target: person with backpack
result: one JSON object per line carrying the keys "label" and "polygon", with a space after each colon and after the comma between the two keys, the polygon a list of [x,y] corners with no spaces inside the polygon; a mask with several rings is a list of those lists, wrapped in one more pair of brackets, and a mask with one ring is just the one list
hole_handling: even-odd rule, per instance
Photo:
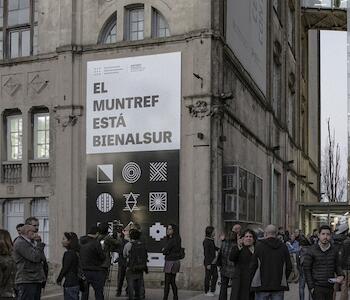
{"label": "person with backpack", "polygon": [[165,241],[165,245],[162,250],[162,252],[165,256],[165,261],[164,270],[165,276],[164,293],[163,300],[167,300],[169,295],[170,290],[170,286],[172,287],[173,295],[173,300],[178,300],[178,289],[176,283],[176,275],[180,269],[180,259],[184,258],[183,248],[181,246],[181,238],[178,231],[178,227],[174,224],[169,224],[167,227],[167,235]]}
{"label": "person with backpack", "polygon": [[128,286],[128,300],[141,299],[141,289],[143,278],[143,274],[144,272],[148,273],[147,263],[148,257],[147,250],[145,244],[140,240],[141,232],[135,229],[131,229],[129,233],[130,240],[125,246],[123,251],[123,255],[126,259],[127,263],[126,277]]}

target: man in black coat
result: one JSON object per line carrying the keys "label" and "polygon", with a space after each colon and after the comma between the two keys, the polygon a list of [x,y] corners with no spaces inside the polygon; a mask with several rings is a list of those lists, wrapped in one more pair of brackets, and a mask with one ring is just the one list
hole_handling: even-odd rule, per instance
{"label": "man in black coat", "polygon": [[339,251],[330,243],[331,239],[331,229],[328,225],[324,225],[319,228],[319,239],[318,243],[310,247],[305,255],[303,268],[304,267],[305,278],[309,289],[313,296],[313,299],[322,300],[332,300],[333,298],[334,283],[341,283],[344,278],[341,266],[341,260]]}
{"label": "man in black coat", "polygon": [[[81,266],[86,277],[88,285],[91,284],[94,289],[95,293],[95,300],[104,300],[104,287],[106,279],[106,272],[103,264],[105,260],[106,256],[102,248],[101,243],[97,240],[98,234],[98,229],[96,226],[92,226],[86,236],[81,237],[80,242],[80,258]],[[82,293],[82,300],[89,300],[89,289],[88,289]]]}
{"label": "man in black coat", "polygon": [[205,238],[203,242],[204,257],[205,277],[204,287],[205,289],[205,294],[208,296],[214,296],[216,288],[217,278],[218,280],[218,274],[216,262],[216,253],[219,249],[215,244],[214,240],[215,234],[214,227],[208,225],[205,230]]}
{"label": "man in black coat", "polygon": [[277,300],[281,299],[282,300],[284,296],[284,291],[289,290],[287,280],[292,270],[292,266],[289,252],[287,247],[277,236],[277,228],[273,225],[268,225],[265,229],[265,238],[256,246],[250,267],[250,270],[253,277],[251,285],[251,289],[256,292],[256,300],[269,299],[269,297]]}

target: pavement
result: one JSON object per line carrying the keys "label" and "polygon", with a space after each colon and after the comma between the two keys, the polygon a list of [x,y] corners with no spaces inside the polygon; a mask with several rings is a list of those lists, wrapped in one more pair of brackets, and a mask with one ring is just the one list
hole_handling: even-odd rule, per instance
{"label": "pavement", "polygon": [[[179,300],[207,300],[209,299],[218,300],[218,294],[213,297],[208,297],[204,295],[202,291],[197,291],[179,290]],[[41,299],[62,300],[63,298],[62,288],[58,286],[53,285],[49,285],[46,289]],[[146,300],[162,300],[163,294],[163,289],[150,289],[146,288]],[[298,284],[290,284],[290,291],[285,293],[285,300],[299,300],[298,291]],[[105,300],[126,300],[128,297],[116,297],[115,295],[116,287],[111,287],[109,291],[106,288],[105,293]],[[92,290],[90,294],[90,300],[94,299]],[[169,299],[170,300],[172,299],[172,292],[170,292]],[[306,290],[305,299],[308,299]],[[337,298],[339,298],[339,294]]]}

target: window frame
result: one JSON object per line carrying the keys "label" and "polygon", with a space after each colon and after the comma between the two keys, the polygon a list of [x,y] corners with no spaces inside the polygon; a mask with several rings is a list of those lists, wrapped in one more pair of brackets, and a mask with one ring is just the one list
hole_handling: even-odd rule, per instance
{"label": "window frame", "polygon": [[[171,35],[170,31],[170,27],[168,21],[160,11],[152,7],[152,38],[165,38],[170,36]],[[160,28],[159,25],[159,20],[162,19],[167,26],[166,28]],[[160,30],[165,30],[166,34],[163,36],[162,37],[159,33]]]}
{"label": "window frame", "polygon": [[[7,157],[7,161],[16,162],[21,162],[23,158],[23,118],[22,114],[12,114],[14,115],[10,115],[6,116],[6,141]],[[18,153],[22,153],[19,159],[12,159],[12,145],[11,138],[12,134],[11,130],[10,121],[14,119],[21,119],[22,121],[21,128],[21,132],[18,129],[17,133],[21,133],[20,137],[20,141],[17,146],[18,146]]]}
{"label": "window frame", "polygon": [[[112,44],[117,42],[117,19],[117,11],[115,11],[107,20],[103,26],[98,40],[99,44]],[[115,41],[113,42],[106,42],[107,38],[109,37],[110,33],[114,27],[116,28]]]}
{"label": "window frame", "polygon": [[[18,24],[12,25],[8,25],[9,5],[8,6],[10,0],[3,0],[2,14],[3,18],[3,24],[0,23],[0,32],[2,32],[2,55],[0,59],[14,59],[24,57],[29,57],[36,54],[37,50],[37,42],[34,41],[36,27],[38,26],[37,14],[35,8],[37,4],[37,0],[29,0],[29,19],[28,23]],[[19,31],[18,46],[18,56],[12,56],[11,49],[11,34]],[[22,55],[23,45],[23,31],[29,31],[29,55]]]}
{"label": "window frame", "polygon": [[[145,8],[143,4],[134,4],[136,5],[127,6],[125,9],[125,17],[124,28],[125,28],[124,32],[125,36],[125,40],[130,41],[135,41],[144,40],[145,36],[144,37],[145,31]],[[143,23],[142,38],[132,39],[131,38],[131,33],[132,35],[131,28],[131,13],[137,10],[142,10],[143,12]],[[138,33],[142,31],[132,31],[135,32],[136,32],[138,36]]]}
{"label": "window frame", "polygon": [[[33,152],[34,150],[33,156],[34,160],[48,160],[50,157],[50,116],[49,112],[37,112],[33,113]],[[45,130],[39,130],[45,132],[45,143],[42,145],[46,148],[47,146],[47,156],[45,157],[38,157],[38,129],[38,117],[40,116],[44,116],[49,118],[48,121],[48,128],[46,128],[46,119],[45,122]],[[46,142],[46,138],[48,133],[48,138],[49,140],[47,144]]]}

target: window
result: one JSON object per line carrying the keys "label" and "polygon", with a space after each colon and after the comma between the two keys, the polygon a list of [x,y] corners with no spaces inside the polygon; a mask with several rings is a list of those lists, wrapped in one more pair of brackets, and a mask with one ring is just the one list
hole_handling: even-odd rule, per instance
{"label": "window", "polygon": [[289,182],[288,188],[289,186],[288,196],[288,200],[289,204],[288,213],[289,218],[288,223],[290,228],[294,228],[296,224],[293,223],[296,221],[295,215],[296,217],[296,209],[295,190],[295,185],[291,182]]}
{"label": "window", "polygon": [[48,259],[49,257],[49,205],[48,200],[45,198],[39,198],[32,201],[31,210],[31,215],[35,217],[39,220],[39,230],[38,234],[41,236],[42,240],[46,245],[45,250],[45,254]]}
{"label": "window", "polygon": [[27,56],[37,53],[37,40],[38,34],[37,25],[38,13],[35,9],[37,6],[37,0],[0,0],[0,49],[1,59],[6,58],[13,58]]}
{"label": "window", "polygon": [[16,199],[12,199],[14,200],[9,200],[4,203],[4,228],[9,231],[10,234],[12,239],[16,238],[18,235],[16,228],[16,225],[20,223],[24,223],[24,205],[23,201]]}
{"label": "window", "polygon": [[142,40],[144,37],[144,8],[142,7],[133,7],[127,10],[126,27],[126,35],[127,39],[133,41],[138,40]]}
{"label": "window", "polygon": [[103,44],[107,44],[116,43],[117,33],[117,24],[116,26],[117,20],[117,13],[115,12],[108,20],[104,26],[101,32],[99,40],[99,43]]}
{"label": "window", "polygon": [[279,64],[274,59],[273,66],[273,108],[276,115],[279,119],[281,116],[281,105],[282,85],[282,81],[281,74],[282,76],[281,65]]}
{"label": "window", "polygon": [[170,36],[170,32],[168,24],[162,14],[155,9],[153,9],[152,14],[152,37],[157,37],[161,38],[162,37],[166,37]]}
{"label": "window", "polygon": [[23,132],[22,125],[22,116],[20,115],[13,115],[7,117],[7,160],[11,161],[22,160],[22,136]]}
{"label": "window", "polygon": [[281,188],[280,179],[280,175],[278,172],[274,171],[273,178],[273,197],[271,207],[271,224],[275,224],[279,226],[280,224],[280,215],[281,211],[280,200],[281,199],[280,194],[280,186]]}
{"label": "window", "polygon": [[38,113],[34,115],[34,159],[48,159],[49,157],[49,144],[50,140],[49,135],[49,122],[50,120],[49,113]]}
{"label": "window", "polygon": [[225,217],[227,219],[234,219],[235,221],[262,222],[262,180],[254,174],[243,169],[237,166],[224,166],[223,183],[223,201]]}

